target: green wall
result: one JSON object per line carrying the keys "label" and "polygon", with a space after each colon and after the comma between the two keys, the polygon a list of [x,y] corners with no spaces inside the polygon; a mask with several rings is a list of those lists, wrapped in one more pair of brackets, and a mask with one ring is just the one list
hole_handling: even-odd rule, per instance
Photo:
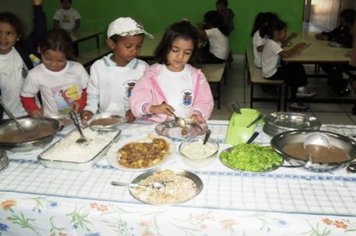
{"label": "green wall", "polygon": [[[178,0],[174,1],[164,0],[103,0],[99,1],[93,0],[73,0],[73,7],[79,11],[82,17],[82,24],[81,28],[84,30],[104,30],[111,21],[121,16],[131,16],[143,23],[147,31],[152,32],[161,31],[174,22],[179,20],[184,17],[188,18],[194,23],[201,22],[204,13],[209,10],[215,9],[215,0]],[[229,6],[235,13],[235,30],[231,38],[231,47],[234,53],[243,53],[246,43],[250,43],[250,37],[249,35],[255,15],[261,11],[271,11],[276,13],[289,24],[289,31],[300,31],[302,24],[302,17],[304,0],[229,0]],[[52,24],[52,18],[56,9],[60,7],[59,0],[45,0],[45,9],[46,10],[50,27]],[[11,0],[11,4],[17,9],[25,6],[22,0]]]}

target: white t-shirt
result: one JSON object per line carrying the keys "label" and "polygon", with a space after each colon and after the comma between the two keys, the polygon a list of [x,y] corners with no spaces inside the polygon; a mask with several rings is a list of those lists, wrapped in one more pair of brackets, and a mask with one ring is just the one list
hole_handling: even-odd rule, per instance
{"label": "white t-shirt", "polygon": [[131,95],[131,92],[137,81],[141,78],[148,66],[148,64],[142,60],[136,59],[131,60],[125,67],[118,66],[115,62],[111,60],[112,53],[98,60],[91,66],[90,77],[87,90],[88,94],[87,106],[84,109],[90,111],[94,114],[99,110],[100,113],[105,112],[112,112],[124,116],[127,110],[129,110],[129,99]]}
{"label": "white t-shirt", "polygon": [[283,49],[279,43],[273,40],[269,39],[268,39],[264,47],[261,60],[262,62],[262,73],[263,77],[268,78],[272,77],[277,71],[278,65],[279,67],[280,58],[279,53],[284,50]]}
{"label": "white t-shirt", "polygon": [[21,92],[21,96],[26,97],[35,97],[40,90],[41,95],[44,115],[48,115],[60,113],[65,113],[69,111],[74,101],[80,99],[82,90],[87,87],[89,77],[84,67],[79,63],[72,61],[68,61],[64,69],[58,72],[49,71],[42,63],[31,70],[30,70]]}
{"label": "white t-shirt", "polygon": [[167,103],[171,105],[176,111],[175,112],[176,115],[182,117],[189,117],[191,112],[192,103],[194,94],[193,93],[195,78],[191,75],[186,65],[183,70],[179,72],[173,72],[169,70],[164,66],[162,70],[157,79],[158,82],[167,99]]}
{"label": "white t-shirt", "polygon": [[253,46],[254,60],[254,64],[257,66],[255,67],[262,68],[261,61],[262,52],[260,52],[257,50],[257,46],[258,47],[266,44],[267,40],[267,38],[266,37],[262,38],[260,35],[260,31],[259,30],[255,32],[253,36]]}
{"label": "white t-shirt", "polygon": [[[24,116],[28,114],[23,107],[20,98],[20,92],[28,72],[27,68],[17,50],[13,47],[10,52],[4,55],[0,53],[0,83],[1,95],[4,103],[11,112],[17,117]],[[4,119],[8,118],[7,114],[4,112]]]}
{"label": "white t-shirt", "polygon": [[205,30],[210,45],[209,52],[213,54],[218,58],[224,60],[228,59],[229,51],[229,38],[222,33],[218,28],[213,28]]}
{"label": "white t-shirt", "polygon": [[76,20],[81,18],[81,17],[77,10],[71,8],[67,10],[61,8],[57,10],[52,18],[59,21],[60,28],[64,29],[68,31],[72,31],[75,27],[75,22]]}

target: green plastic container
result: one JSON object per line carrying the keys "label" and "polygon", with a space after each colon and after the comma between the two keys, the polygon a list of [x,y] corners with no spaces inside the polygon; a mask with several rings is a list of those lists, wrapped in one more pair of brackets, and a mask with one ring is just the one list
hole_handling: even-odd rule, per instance
{"label": "green plastic container", "polygon": [[233,145],[236,145],[242,143],[246,143],[247,140],[251,137],[254,132],[256,128],[256,124],[255,124],[248,128],[246,128],[260,113],[258,110],[246,108],[242,108],[241,110],[241,114],[235,113],[233,113],[230,119],[226,135],[225,142],[225,143]]}

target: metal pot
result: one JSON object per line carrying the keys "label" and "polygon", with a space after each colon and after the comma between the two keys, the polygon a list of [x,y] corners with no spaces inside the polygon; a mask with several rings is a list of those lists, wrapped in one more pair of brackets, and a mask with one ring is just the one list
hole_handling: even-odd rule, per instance
{"label": "metal pot", "polygon": [[[325,131],[321,131],[295,130],[297,131],[292,131],[281,133],[273,137],[271,141],[271,145],[277,153],[281,154],[292,166],[298,166],[303,167],[308,170],[316,172],[324,172],[331,171],[343,166],[356,158],[356,141],[352,139],[342,135],[331,132]],[[318,133],[319,133],[327,137],[330,143],[333,146],[342,150],[347,154],[347,158],[343,160],[338,160],[336,156],[333,161],[327,160],[319,161],[311,158],[303,160],[285,152],[285,147],[290,144],[304,143],[305,139],[309,136]]]}
{"label": "metal pot", "polygon": [[25,131],[21,131],[17,128],[16,124],[12,119],[0,125],[0,147],[13,152],[25,152],[43,148],[50,142],[51,142],[54,136],[60,128],[60,124],[57,120],[49,118],[22,118],[17,119]]}

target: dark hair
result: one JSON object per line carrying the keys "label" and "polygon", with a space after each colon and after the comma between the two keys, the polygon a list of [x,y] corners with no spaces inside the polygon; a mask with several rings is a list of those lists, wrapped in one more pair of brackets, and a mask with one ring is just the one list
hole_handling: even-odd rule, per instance
{"label": "dark hair", "polygon": [[7,23],[13,27],[14,27],[15,30],[18,36],[19,37],[23,36],[24,33],[23,28],[22,22],[19,17],[12,13],[8,12],[1,12],[0,15],[0,22]]}
{"label": "dark hair", "polygon": [[155,51],[155,58],[157,59],[158,63],[168,65],[167,56],[170,51],[171,51],[173,40],[174,42],[177,38],[181,38],[185,40],[192,40],[193,44],[193,49],[192,54],[188,62],[190,64],[197,67],[198,61],[197,55],[198,47],[199,33],[195,27],[188,21],[181,21],[173,24],[167,28],[160,42]]}
{"label": "dark hair", "polygon": [[273,39],[274,32],[279,31],[287,27],[287,25],[284,21],[280,20],[278,20],[273,23],[273,24],[266,25],[263,27],[263,31],[265,35],[266,36],[271,39]]}
{"label": "dark hair", "polygon": [[228,6],[228,1],[226,0],[217,0],[216,3],[217,4],[224,6],[226,9]]}
{"label": "dark hair", "polygon": [[44,37],[41,41],[39,45],[41,52],[42,53],[46,51],[47,50],[51,50],[63,52],[66,56],[67,60],[73,56],[73,50],[72,41],[70,36],[69,33],[62,29],[52,29],[47,32]]}
{"label": "dark hair", "polygon": [[224,35],[229,36],[229,32],[224,23],[224,21],[223,17],[220,13],[215,10],[211,11],[207,11],[209,12],[205,13],[204,18],[205,25],[210,25],[219,29]]}
{"label": "dark hair", "polygon": [[[72,0],[67,0],[71,3],[72,3]],[[61,4],[64,0],[60,0]]]}
{"label": "dark hair", "polygon": [[[111,40],[115,43],[116,43],[122,39],[128,36],[123,36],[115,34],[116,35],[112,35],[109,39]],[[145,36],[145,34],[144,33],[140,34],[132,35],[135,36],[140,35]]]}
{"label": "dark hair", "polygon": [[[254,35],[256,31],[260,30],[262,29],[260,28],[264,28],[264,25],[272,24],[279,19],[278,15],[274,14],[276,13],[268,12],[259,12],[255,18],[252,30],[251,32],[251,36],[253,36]],[[261,35],[261,30],[260,32],[261,37],[264,37],[264,33],[263,31]]]}
{"label": "dark hair", "polygon": [[349,24],[353,24],[355,20],[356,11],[352,9],[345,9],[340,12],[339,16],[345,19],[345,21]]}

